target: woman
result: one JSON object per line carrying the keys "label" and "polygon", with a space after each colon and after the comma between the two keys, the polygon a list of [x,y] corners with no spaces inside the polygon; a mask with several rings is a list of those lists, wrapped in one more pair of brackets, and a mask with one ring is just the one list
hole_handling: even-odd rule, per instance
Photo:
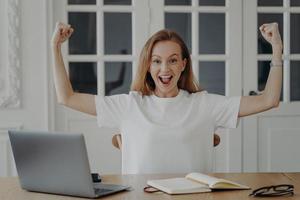
{"label": "woman", "polygon": [[122,134],[122,170],[123,174],[132,173],[185,173],[193,171],[207,172],[212,170],[212,142],[214,130],[220,127],[227,128],[233,128],[237,126],[238,118],[268,110],[279,105],[282,79],[282,43],[277,23],[265,24],[260,27],[261,35],[272,45],[273,54],[269,76],[265,89],[261,95],[257,96],[228,97],[212,94],[202,91],[195,81],[192,70],[190,55],[186,46],[182,40],[176,33],[166,30],[159,31],[148,40],[141,52],[138,69],[129,94],[125,94],[102,97],[74,92],[66,73],[61,52],[61,44],[72,35],[73,31],[69,24],[57,23],[52,40],[52,46],[54,57],[54,78],[56,91],[59,103],[88,114],[97,115],[98,125],[118,128]]}

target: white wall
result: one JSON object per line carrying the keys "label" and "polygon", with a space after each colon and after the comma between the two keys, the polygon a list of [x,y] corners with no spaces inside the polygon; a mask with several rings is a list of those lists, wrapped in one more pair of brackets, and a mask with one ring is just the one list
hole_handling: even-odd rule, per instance
{"label": "white wall", "polygon": [[[9,142],[7,136],[7,128],[37,129],[44,130],[48,129],[48,82],[46,74],[48,66],[47,50],[48,46],[47,35],[47,0],[28,0],[24,1],[20,0],[18,2],[20,18],[20,53],[21,57],[20,70],[20,97],[21,103],[19,108],[0,108],[0,176],[10,175],[14,174],[10,169],[11,161],[9,161]],[[0,44],[7,40],[7,38],[0,38]],[[5,71],[6,66],[0,65],[1,71]],[[1,31],[7,31],[6,27],[1,29]],[[8,12],[6,8],[4,12]]]}

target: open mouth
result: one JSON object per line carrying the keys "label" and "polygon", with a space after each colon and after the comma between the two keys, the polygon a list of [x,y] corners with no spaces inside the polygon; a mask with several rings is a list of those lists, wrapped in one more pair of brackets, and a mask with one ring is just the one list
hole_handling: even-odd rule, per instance
{"label": "open mouth", "polygon": [[161,82],[162,83],[165,85],[167,85],[172,81],[170,80],[174,77],[170,75],[161,75],[160,77],[159,75],[159,79]]}

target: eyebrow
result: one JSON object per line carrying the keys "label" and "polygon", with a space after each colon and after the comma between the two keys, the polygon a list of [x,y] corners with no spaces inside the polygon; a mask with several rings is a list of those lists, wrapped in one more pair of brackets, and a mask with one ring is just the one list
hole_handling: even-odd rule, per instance
{"label": "eyebrow", "polygon": [[[170,57],[175,56],[173,55],[179,56],[179,54],[175,53],[169,56]],[[151,58],[155,56],[160,57],[162,56],[156,55],[152,55]]]}

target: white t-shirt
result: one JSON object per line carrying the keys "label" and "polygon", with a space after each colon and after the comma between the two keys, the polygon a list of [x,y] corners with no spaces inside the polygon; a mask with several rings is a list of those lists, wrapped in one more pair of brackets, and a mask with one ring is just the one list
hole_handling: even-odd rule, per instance
{"label": "white t-shirt", "polygon": [[209,94],[205,91],[191,94],[184,90],[180,90],[178,96],[171,98],[161,98],[154,95],[148,96],[142,96],[137,92],[133,91],[128,94],[115,95],[111,96],[96,96],[97,120],[99,126],[118,128],[122,136],[122,174],[167,173],[186,173],[194,171],[201,172],[210,172],[212,168],[213,133],[218,127],[228,128],[234,128],[237,126],[240,101],[240,97],[227,97],[213,94]]}

